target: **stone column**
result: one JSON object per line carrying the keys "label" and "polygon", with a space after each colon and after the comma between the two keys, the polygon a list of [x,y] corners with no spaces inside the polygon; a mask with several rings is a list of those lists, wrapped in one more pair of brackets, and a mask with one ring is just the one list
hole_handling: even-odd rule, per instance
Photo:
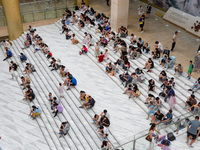
{"label": "stone column", "polygon": [[11,40],[13,40],[19,37],[23,32],[22,20],[20,11],[19,0],[1,0],[1,3],[4,9],[4,11],[6,19],[8,31],[10,41]]}
{"label": "stone column", "polygon": [[82,2],[85,2],[86,6],[90,5],[89,4],[89,0],[76,0],[77,2],[78,7],[80,5],[81,5]]}
{"label": "stone column", "polygon": [[127,27],[128,25],[128,20],[129,4],[129,0],[111,0],[111,25],[112,31],[113,29],[116,33],[118,31],[118,27],[122,26]]}

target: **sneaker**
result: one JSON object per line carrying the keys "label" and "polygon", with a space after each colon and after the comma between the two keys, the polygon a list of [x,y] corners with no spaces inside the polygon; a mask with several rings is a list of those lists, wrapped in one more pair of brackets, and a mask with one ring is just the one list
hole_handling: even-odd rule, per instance
{"label": "sneaker", "polygon": [[193,148],[193,146],[191,145],[187,145],[191,148]]}
{"label": "sneaker", "polygon": [[78,107],[81,108],[83,108],[83,106]]}
{"label": "sneaker", "polygon": [[188,91],[192,91],[192,89],[188,89]]}

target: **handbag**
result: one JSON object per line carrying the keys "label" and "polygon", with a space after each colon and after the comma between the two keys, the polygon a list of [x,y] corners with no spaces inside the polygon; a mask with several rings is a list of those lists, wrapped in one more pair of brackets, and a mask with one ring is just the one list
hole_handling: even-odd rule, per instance
{"label": "handbag", "polygon": [[147,137],[145,139],[150,142],[152,142],[152,138],[150,138],[150,135],[147,135]]}

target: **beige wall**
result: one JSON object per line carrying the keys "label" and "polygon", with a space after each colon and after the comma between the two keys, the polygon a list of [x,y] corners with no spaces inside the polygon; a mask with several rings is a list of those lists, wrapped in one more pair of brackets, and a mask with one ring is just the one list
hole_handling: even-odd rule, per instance
{"label": "beige wall", "polygon": [[128,20],[129,4],[129,0],[111,0],[111,27],[114,31],[118,31],[117,30],[119,26],[123,26],[127,27],[128,25]]}

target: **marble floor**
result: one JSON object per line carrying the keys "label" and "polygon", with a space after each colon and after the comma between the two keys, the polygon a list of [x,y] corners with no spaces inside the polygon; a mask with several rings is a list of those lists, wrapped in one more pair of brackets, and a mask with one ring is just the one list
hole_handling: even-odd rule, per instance
{"label": "marble floor", "polygon": [[[144,42],[148,42],[152,48],[153,48],[155,41],[157,41],[161,42],[166,49],[171,49],[171,43],[172,37],[175,31],[181,31],[178,36],[177,39],[177,43],[174,52],[171,53],[171,57],[172,55],[176,56],[176,64],[181,63],[185,72],[187,72],[189,65],[189,60],[193,60],[200,43],[199,41],[199,37],[193,35],[189,33],[183,29],[169,22],[162,19],[155,15],[156,11],[161,11],[156,8],[152,8],[152,12],[150,18],[145,20],[144,32],[142,33],[141,34],[138,30],[138,13],[137,9],[139,4],[143,5],[145,11],[146,7],[146,3],[144,3],[138,0],[130,0],[129,16],[129,20],[128,27],[129,34],[134,33],[137,37],[137,38],[141,37],[144,41]],[[93,0],[89,1],[91,2],[90,6],[91,6],[96,10],[100,12],[102,12],[109,16],[110,16],[110,9],[111,8],[106,5],[106,0]],[[200,73],[194,72],[193,71],[192,76],[197,79],[200,75]]]}

